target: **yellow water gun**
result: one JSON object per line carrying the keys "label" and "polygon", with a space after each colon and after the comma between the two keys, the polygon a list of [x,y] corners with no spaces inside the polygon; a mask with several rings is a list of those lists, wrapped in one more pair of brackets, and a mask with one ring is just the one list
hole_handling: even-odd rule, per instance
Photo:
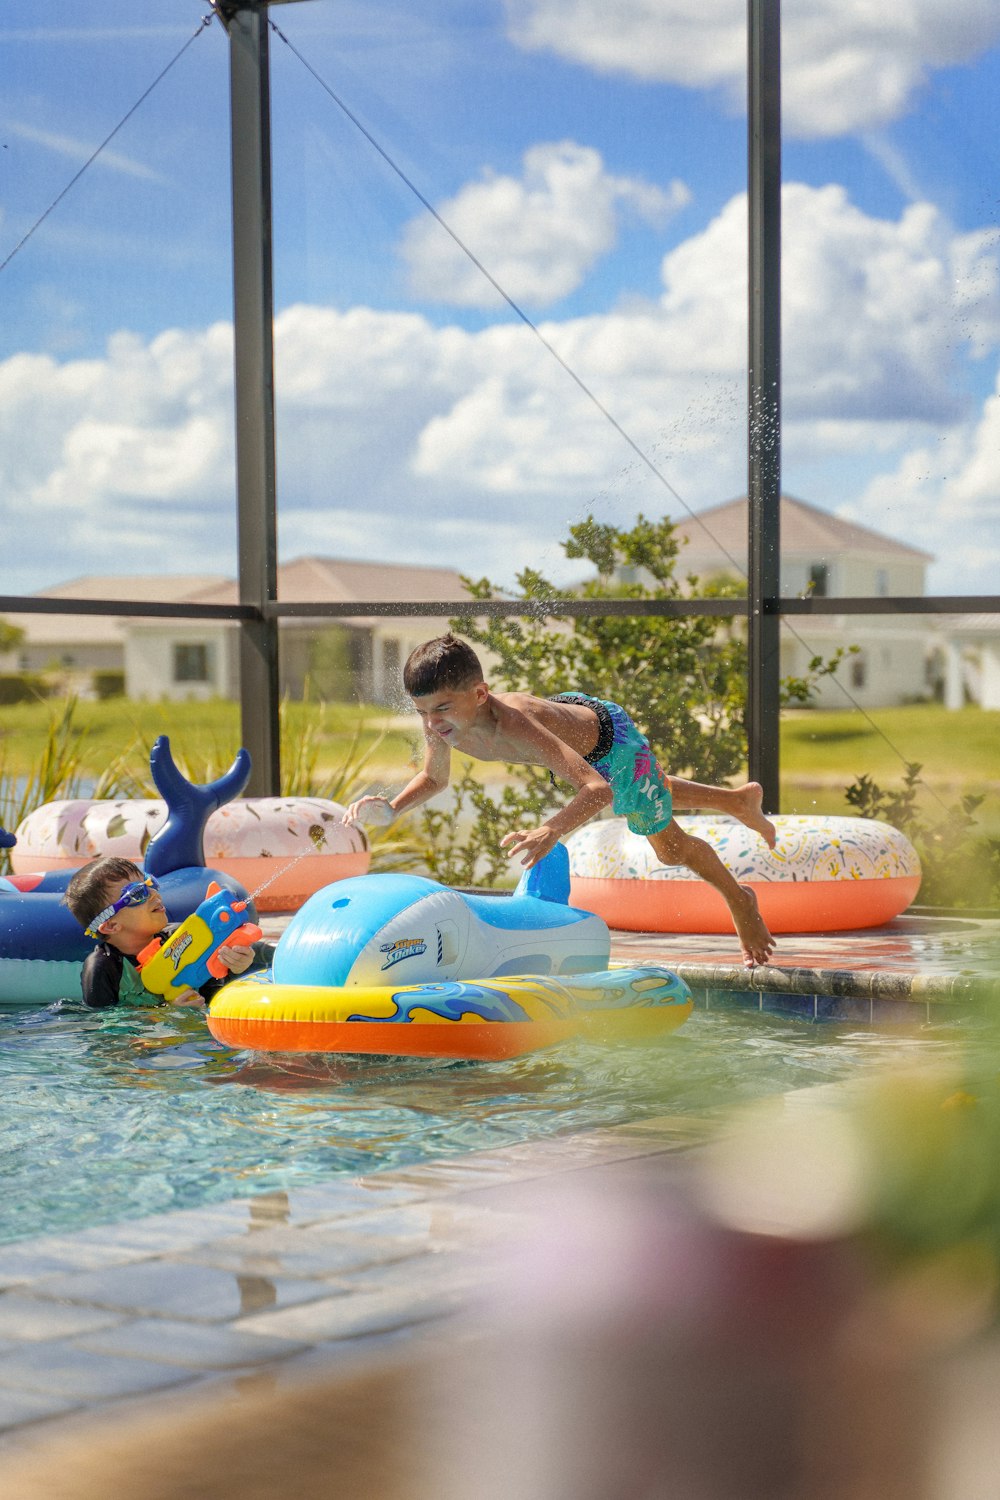
{"label": "yellow water gun", "polygon": [[223,979],[229,971],[216,956],[217,950],[224,945],[248,945],[262,938],[262,930],[255,924],[243,919],[250,900],[238,900],[233,893],[213,882],[208,886],[206,897],[194,912],[165,940],[156,938],[137,955],[141,982],[149,992],[173,1001],[189,990],[199,990],[210,978]]}

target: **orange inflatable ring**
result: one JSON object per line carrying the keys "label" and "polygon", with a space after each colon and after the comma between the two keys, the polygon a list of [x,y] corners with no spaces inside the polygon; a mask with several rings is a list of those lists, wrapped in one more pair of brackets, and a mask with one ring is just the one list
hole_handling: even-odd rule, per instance
{"label": "orange inflatable ring", "polygon": [[[203,837],[206,864],[235,878],[250,892],[266,884],[254,901],[260,911],[295,911],[313,892],[340,878],[368,873],[370,858],[366,837],[359,827],[344,823],[346,809],[330,799],[299,797],[237,799],[222,806],[208,818]],[[17,874],[77,868],[94,857],[114,855],[141,862],[150,839],[166,820],[166,803],[159,799],[73,800],[47,802],[27,816],[16,829],[17,843],[10,856]]]}
{"label": "orange inflatable ring", "polygon": [[[737,880],[755,890],[764,919],[772,933],[829,932],[880,926],[900,913],[915,899],[922,878],[918,856],[904,835],[887,824],[862,818],[826,816],[776,816],[777,842],[772,852],[760,837],[734,821],[707,816],[680,816],[678,826],[708,843]],[[732,919],[721,895],[685,867],[660,865],[647,839],[628,830],[625,819],[605,819],[584,826],[566,840],[570,856],[571,905],[600,914],[612,928],[636,931],[732,933]]]}

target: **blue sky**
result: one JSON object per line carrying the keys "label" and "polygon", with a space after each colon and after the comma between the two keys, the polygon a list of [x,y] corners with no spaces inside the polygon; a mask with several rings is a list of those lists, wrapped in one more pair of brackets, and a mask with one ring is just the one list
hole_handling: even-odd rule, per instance
{"label": "blue sky", "polygon": [[[675,515],[723,501],[746,487],[744,0],[495,0],[429,0],[419,8],[357,0],[306,0],[273,8],[273,20],[541,328],[547,338],[658,465],[670,488],[652,480],[550,356],[474,271],[278,36],[272,37],[280,545],[286,558],[306,552],[445,563],[507,583],[527,563],[566,578],[558,541],[587,512],[624,525],[640,510]],[[873,19],[867,0],[786,1],[784,28],[784,488],[934,554],[932,590],[994,592],[1000,552],[1000,270],[998,266],[1000,19],[994,0],[900,0]],[[216,20],[196,40],[0,274],[0,509],[7,543],[3,591],[22,592],[89,572],[234,568],[227,41]],[[0,21],[0,261],[10,253],[105,136],[196,31],[207,7],[191,0],[6,1]]]}

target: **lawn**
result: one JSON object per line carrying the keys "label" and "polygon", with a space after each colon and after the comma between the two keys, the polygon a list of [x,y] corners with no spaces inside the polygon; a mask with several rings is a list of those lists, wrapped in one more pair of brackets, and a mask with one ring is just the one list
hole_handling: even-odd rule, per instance
{"label": "lawn", "polygon": [[935,703],[872,710],[870,720],[858,711],[786,711],[782,716],[781,749],[782,811],[789,812],[851,812],[842,795],[845,787],[864,773],[886,790],[900,789],[906,761],[919,762],[930,803],[939,810],[938,797],[949,803],[966,792],[985,796],[980,818],[993,834],[1000,830],[1000,714],[969,707],[951,713]]}
{"label": "lawn", "polygon": [[[148,747],[159,734],[169,734],[173,752],[196,779],[207,779],[230,764],[241,744],[239,704],[224,701],[157,703],[116,699],[100,702],[79,700],[73,709],[72,726],[81,735],[74,748],[82,779],[91,781],[123,754],[134,773],[148,777]],[[360,749],[374,747],[365,768],[365,776],[398,773],[412,758],[412,741],[396,720],[377,708],[356,709],[350,705],[289,703],[282,708],[282,760],[303,766],[309,760],[317,776],[329,775],[343,765],[360,725]],[[45,703],[8,705],[0,709],[0,770],[8,779],[31,776],[48,747],[53,719],[63,713],[64,701],[50,700]]]}
{"label": "lawn", "polygon": [[[782,718],[781,747],[782,803],[785,812],[849,812],[843,789],[864,772],[887,790],[900,787],[905,761],[920,761],[930,793],[952,800],[962,792],[985,793],[984,821],[1000,828],[1000,715],[972,707],[951,713],[936,704],[874,710],[869,721],[861,712],[787,711]],[[85,734],[77,749],[84,778],[94,778],[125,751],[136,772],[146,771],[144,750],[159,733],[169,733],[174,751],[200,780],[230,762],[240,744],[239,705],[223,701],[162,703],[115,700],[77,703],[72,723]],[[351,705],[290,703],[284,707],[283,758],[304,764],[310,758],[316,775],[329,774],[343,764],[359,721],[363,746],[376,746],[364,770],[365,779],[401,780],[412,762],[413,738],[404,721],[373,708],[358,710]],[[56,702],[7,706],[0,710],[0,769],[8,778],[29,776],[46,748],[51,720],[63,705]]]}

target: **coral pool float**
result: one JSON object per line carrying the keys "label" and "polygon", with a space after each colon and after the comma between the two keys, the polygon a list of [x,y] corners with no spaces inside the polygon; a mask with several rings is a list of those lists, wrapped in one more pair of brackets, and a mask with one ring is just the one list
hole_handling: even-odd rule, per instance
{"label": "coral pool float", "polygon": [[[259,910],[294,911],[315,891],[342,877],[364,874],[371,864],[367,841],[360,829],[344,821],[346,809],[330,799],[295,797],[233,799],[211,812],[204,829],[204,857],[207,863],[251,890],[262,887],[257,903]],[[151,840],[167,819],[167,802],[158,799],[72,800],[48,802],[33,811],[19,824],[12,864],[16,873],[72,870],[98,856],[117,855],[140,863]]]}
{"label": "coral pool float", "polygon": [[[879,926],[900,914],[914,899],[920,887],[921,868],[915,849],[901,832],[879,821],[852,817],[776,815],[777,842],[772,852],[760,837],[734,821],[705,816],[677,817],[680,827],[711,845],[737,881],[753,888],[765,921],[773,934],[830,932]],[[732,918],[721,895],[685,867],[660,865],[647,839],[628,830],[625,819],[604,819],[588,824],[568,837],[572,904],[602,915],[612,928],[652,932],[732,933]]]}

